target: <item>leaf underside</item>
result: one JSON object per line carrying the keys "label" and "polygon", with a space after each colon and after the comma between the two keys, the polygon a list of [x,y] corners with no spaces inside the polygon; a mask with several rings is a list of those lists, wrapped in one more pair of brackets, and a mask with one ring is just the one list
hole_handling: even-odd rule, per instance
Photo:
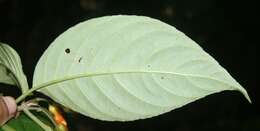
{"label": "leaf underside", "polygon": [[77,112],[96,119],[111,121],[127,121],[147,118],[159,115],[182,106],[211,94],[225,90],[238,90],[243,93],[249,101],[249,98],[246,92],[239,83],[235,81],[227,71],[223,68],[197,44],[184,34],[173,27],[158,20],[142,16],[133,16],[119,15],[117,16],[109,16],[92,19],[79,24],[71,28],[59,36],[47,49],[39,61],[36,67],[33,80],[33,88],[45,87],[37,90],[50,97],[57,102]]}

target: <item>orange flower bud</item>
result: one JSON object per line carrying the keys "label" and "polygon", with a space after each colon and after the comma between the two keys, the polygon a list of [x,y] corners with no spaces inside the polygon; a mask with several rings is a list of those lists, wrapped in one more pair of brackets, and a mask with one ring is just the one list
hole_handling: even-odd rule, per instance
{"label": "orange flower bud", "polygon": [[67,131],[68,130],[67,127],[67,123],[63,116],[62,115],[59,109],[53,105],[49,105],[49,110],[52,114],[55,122],[57,123],[58,127],[57,128],[61,131]]}

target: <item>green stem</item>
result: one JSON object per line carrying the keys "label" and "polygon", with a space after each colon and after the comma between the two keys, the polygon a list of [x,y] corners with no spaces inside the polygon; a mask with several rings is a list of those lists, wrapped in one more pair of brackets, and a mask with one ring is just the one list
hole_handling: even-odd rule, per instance
{"label": "green stem", "polygon": [[55,127],[59,126],[57,124],[52,117],[52,116],[48,111],[48,110],[41,107],[28,107],[28,110],[35,110],[35,111],[44,113],[52,123]]}
{"label": "green stem", "polygon": [[17,98],[16,101],[17,104],[20,102],[26,97],[34,91],[36,90],[33,88],[32,88],[30,89]]}
{"label": "green stem", "polygon": [[43,128],[44,131],[53,131],[51,127],[48,126],[41,121],[34,115],[26,108],[23,109],[23,110],[25,114],[29,117],[35,122],[42,128]]}

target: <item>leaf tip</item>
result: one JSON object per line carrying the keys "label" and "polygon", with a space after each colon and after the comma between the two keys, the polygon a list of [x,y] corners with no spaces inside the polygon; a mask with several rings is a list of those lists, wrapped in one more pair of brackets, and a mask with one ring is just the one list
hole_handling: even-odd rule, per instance
{"label": "leaf tip", "polygon": [[247,92],[244,88],[240,88],[239,90],[244,96],[248,101],[251,105],[252,103],[252,102]]}

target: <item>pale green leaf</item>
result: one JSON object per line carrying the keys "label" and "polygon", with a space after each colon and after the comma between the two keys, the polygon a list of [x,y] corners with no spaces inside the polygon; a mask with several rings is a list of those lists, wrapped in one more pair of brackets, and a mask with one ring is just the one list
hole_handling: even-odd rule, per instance
{"label": "pale green leaf", "polygon": [[160,21],[148,17],[138,16],[110,16],[92,19],[74,26],[59,36],[49,47],[45,52],[37,64],[34,75],[33,84],[33,88],[41,88],[39,91],[47,95],[59,103],[78,112],[90,117],[102,120],[115,121],[127,121],[152,117],[170,111],[211,94],[226,90],[237,90],[243,93],[249,101],[249,98],[246,91],[242,88],[240,84],[233,79],[227,71],[223,68],[195,42],[173,27]]}
{"label": "pale green leaf", "polygon": [[8,45],[0,42],[0,83],[15,85],[21,88],[22,90],[22,92],[26,92],[28,89],[28,85],[26,77],[24,73],[23,72],[22,67],[21,60],[17,52]]}

